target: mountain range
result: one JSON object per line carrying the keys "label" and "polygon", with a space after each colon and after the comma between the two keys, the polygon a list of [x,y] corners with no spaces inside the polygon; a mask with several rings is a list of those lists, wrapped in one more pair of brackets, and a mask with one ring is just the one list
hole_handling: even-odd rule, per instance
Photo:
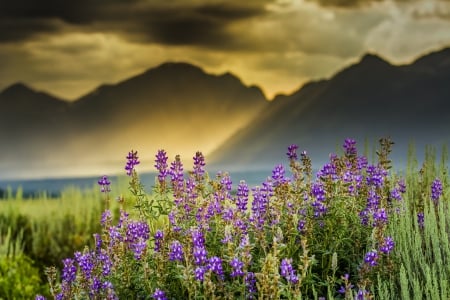
{"label": "mountain range", "polygon": [[327,79],[309,82],[293,94],[280,96],[269,102],[258,87],[245,85],[233,74],[212,75],[195,66],[185,63],[165,63],[136,76],[115,84],[104,85],[72,102],[67,102],[46,93],[37,91],[22,83],[17,83],[0,92],[0,160],[0,178],[28,178],[44,176],[58,176],[100,174],[118,171],[127,152],[132,148],[140,151],[146,165],[151,169],[153,156],[157,149],[165,148],[171,157],[179,153],[188,160],[197,150],[203,150],[213,167],[230,170],[241,169],[269,168],[277,163],[286,162],[284,154],[288,145],[295,143],[311,154],[315,165],[326,160],[330,152],[335,152],[347,136],[356,139],[362,149],[365,139],[372,143],[382,136],[390,136],[394,141],[394,159],[404,162],[409,144],[414,142],[419,153],[428,144],[439,146],[450,141],[450,47],[426,55],[407,65],[395,66],[374,54],[366,54],[360,60]]}

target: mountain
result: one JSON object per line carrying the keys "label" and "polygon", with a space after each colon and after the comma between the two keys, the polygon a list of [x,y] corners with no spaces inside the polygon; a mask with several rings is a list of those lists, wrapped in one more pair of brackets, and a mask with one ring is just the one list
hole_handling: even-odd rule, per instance
{"label": "mountain", "polygon": [[278,97],[246,128],[241,130],[210,155],[216,166],[228,166],[232,169],[246,165],[263,168],[269,168],[278,163],[286,162],[285,153],[288,145],[295,143],[301,148],[310,153],[317,168],[328,159],[329,154],[340,148],[345,138],[350,137],[356,139],[362,152],[366,140],[374,146],[380,137],[390,136],[395,142],[393,154],[394,159],[404,166],[409,143],[414,142],[419,153],[429,144],[439,147],[444,144],[450,145],[450,84],[450,49],[445,49],[425,56],[408,65],[395,66],[373,54],[364,55],[360,61],[342,70],[329,79],[316,82],[310,82],[292,95]]}
{"label": "mountain", "polygon": [[[71,103],[64,102],[44,93],[37,92],[23,84],[16,84],[4,90],[0,95],[0,104],[8,122],[3,125],[0,136],[9,143],[0,143],[0,176],[16,177],[21,176],[36,176],[43,167],[50,176],[60,175],[67,171],[78,174],[90,167],[94,173],[105,171],[120,171],[127,152],[132,149],[140,150],[144,159],[151,160],[158,149],[166,149],[171,159],[177,154],[189,160],[197,150],[210,151],[218,141],[228,138],[238,129],[245,126],[268,102],[259,88],[246,86],[235,76],[229,73],[218,75],[208,74],[198,67],[185,63],[166,63],[116,84],[102,85],[93,91]],[[152,168],[153,162],[147,162],[147,168]]]}

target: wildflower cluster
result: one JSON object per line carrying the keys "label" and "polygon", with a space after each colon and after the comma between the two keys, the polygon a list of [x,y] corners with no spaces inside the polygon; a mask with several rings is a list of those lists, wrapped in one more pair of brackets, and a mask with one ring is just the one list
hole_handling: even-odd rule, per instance
{"label": "wildflower cluster", "polygon": [[[54,286],[56,299],[68,299],[82,297],[109,299],[125,298],[134,293],[143,298],[164,299],[179,298],[187,296],[210,298],[216,297],[246,299],[273,297],[311,298],[315,295],[343,294],[346,298],[367,299],[371,297],[372,279],[391,270],[395,241],[386,231],[392,215],[400,213],[406,186],[404,180],[390,181],[388,163],[389,141],[383,140],[379,163],[369,164],[367,158],[359,155],[354,140],[348,138],[344,143],[342,156],[332,154],[329,161],[314,176],[310,159],[305,151],[297,155],[298,145],[288,146],[289,173],[283,164],[276,165],[271,174],[261,185],[251,188],[241,179],[234,190],[231,176],[225,172],[219,172],[211,179],[205,171],[205,157],[198,151],[193,158],[192,171],[185,173],[180,157],[176,156],[169,166],[166,152],[159,149],[154,163],[158,173],[156,191],[159,200],[146,205],[142,193],[132,193],[140,198],[140,221],[133,220],[125,210],[121,209],[118,221],[114,226],[112,213],[107,210],[102,216],[103,233],[96,236],[95,250],[86,249],[63,261],[62,282]],[[126,173],[133,177],[132,183],[138,182],[134,167],[139,163],[136,150],[127,155]],[[436,181],[432,189],[433,201],[438,200],[443,190]],[[102,191],[109,190],[109,181],[104,176],[99,182]],[[149,218],[156,207],[161,212],[157,217]]]}

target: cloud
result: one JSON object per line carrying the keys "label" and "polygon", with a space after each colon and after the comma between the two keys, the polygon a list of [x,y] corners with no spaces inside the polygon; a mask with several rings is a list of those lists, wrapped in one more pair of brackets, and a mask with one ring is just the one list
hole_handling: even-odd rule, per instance
{"label": "cloud", "polygon": [[[159,43],[170,45],[192,45],[204,47],[232,47],[235,37],[227,32],[228,26],[234,22],[259,16],[264,14],[266,1],[248,1],[244,3],[237,1],[152,1],[134,0],[130,1],[118,0],[85,0],[73,1],[43,0],[39,1],[29,0],[18,0],[16,1],[1,1],[0,6],[0,42],[11,41],[22,41],[41,33],[50,33],[69,28],[92,32],[103,31],[119,33],[134,41]],[[60,21],[59,25],[56,21]]]}

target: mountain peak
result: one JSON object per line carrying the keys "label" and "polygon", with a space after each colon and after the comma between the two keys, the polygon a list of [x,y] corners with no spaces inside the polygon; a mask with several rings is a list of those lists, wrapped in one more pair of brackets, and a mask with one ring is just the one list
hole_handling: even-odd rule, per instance
{"label": "mountain peak", "polygon": [[411,65],[420,67],[421,68],[426,68],[437,69],[442,67],[446,67],[450,66],[450,48],[445,48],[440,50],[432,52],[419,58],[412,63]]}
{"label": "mountain peak", "polygon": [[34,90],[23,83],[22,82],[18,82],[9,86],[3,90],[0,94],[5,96],[8,95],[17,95],[32,94],[36,94],[36,92]]}
{"label": "mountain peak", "polygon": [[204,73],[203,69],[199,67],[189,63],[185,62],[165,62],[153,68],[149,69],[146,73],[150,73],[158,71],[179,72],[199,72]]}
{"label": "mountain peak", "polygon": [[366,65],[371,65],[380,64],[389,65],[391,64],[379,56],[374,53],[366,53],[361,59],[359,63],[362,64]]}

